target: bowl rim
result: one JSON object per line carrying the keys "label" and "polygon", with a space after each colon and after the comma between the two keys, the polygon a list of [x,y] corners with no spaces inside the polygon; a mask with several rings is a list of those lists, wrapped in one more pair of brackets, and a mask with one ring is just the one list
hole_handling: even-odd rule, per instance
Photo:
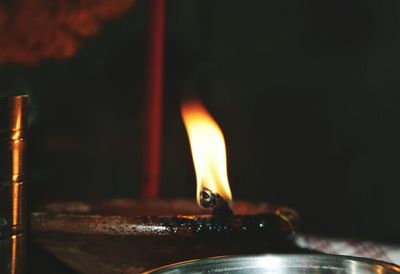
{"label": "bowl rim", "polygon": [[400,266],[379,260],[361,257],[327,254],[258,254],[256,255],[232,255],[212,257],[207,258],[190,260],[159,267],[145,272],[142,274],[177,273],[172,271],[184,271],[178,273],[194,273],[189,271],[212,269],[215,270],[216,266],[223,266],[225,271],[229,271],[229,265],[231,265],[232,269],[236,269],[242,265],[244,267],[248,266],[252,263],[251,270],[258,266],[253,264],[256,262],[261,263],[261,267],[265,267],[266,262],[271,263],[274,261],[273,265],[275,273],[286,273],[284,272],[276,272],[275,270],[280,270],[304,267],[306,263],[309,263],[309,270],[312,270],[331,267],[334,270],[347,270],[346,266],[348,263],[351,267],[358,266],[382,268],[390,273],[400,273]]}

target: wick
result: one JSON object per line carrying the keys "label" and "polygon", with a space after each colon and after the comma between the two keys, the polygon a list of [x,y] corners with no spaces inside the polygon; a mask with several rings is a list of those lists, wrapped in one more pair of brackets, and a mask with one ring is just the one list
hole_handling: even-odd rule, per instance
{"label": "wick", "polygon": [[206,188],[203,188],[200,192],[200,205],[204,208],[211,208],[213,211],[213,215],[217,217],[227,218],[233,216],[233,212],[229,206],[228,202],[223,199],[218,193],[214,193],[210,190]]}

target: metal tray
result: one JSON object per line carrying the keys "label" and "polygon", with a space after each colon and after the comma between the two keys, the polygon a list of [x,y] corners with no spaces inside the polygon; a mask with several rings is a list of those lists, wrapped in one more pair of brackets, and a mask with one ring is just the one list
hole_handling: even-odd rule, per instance
{"label": "metal tray", "polygon": [[396,265],[369,259],[345,256],[327,255],[251,255],[247,256],[226,256],[195,260],[175,264],[155,269],[145,273],[216,273],[309,273],[400,273],[400,267]]}

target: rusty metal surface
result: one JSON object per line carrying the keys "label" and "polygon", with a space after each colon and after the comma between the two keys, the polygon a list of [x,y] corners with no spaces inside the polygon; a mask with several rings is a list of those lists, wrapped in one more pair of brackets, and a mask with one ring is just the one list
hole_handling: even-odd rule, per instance
{"label": "rusty metal surface", "polygon": [[280,207],[272,207],[265,204],[252,204],[244,202],[237,202],[233,208],[235,215],[229,222],[219,220],[204,211],[199,211],[194,201],[183,200],[146,202],[131,200],[114,200],[101,203],[95,203],[91,204],[78,202],[51,204],[41,211],[31,213],[31,223],[33,232],[37,241],[76,270],[83,273],[138,273],[147,269],[183,260],[220,255],[237,254],[249,254],[270,251],[282,251],[289,243],[287,239],[293,232],[293,228],[297,226],[298,220],[297,214],[292,210]]}

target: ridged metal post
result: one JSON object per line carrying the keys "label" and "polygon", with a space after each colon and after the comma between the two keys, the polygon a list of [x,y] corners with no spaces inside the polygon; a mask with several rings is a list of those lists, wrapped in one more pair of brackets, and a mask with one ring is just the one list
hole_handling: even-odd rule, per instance
{"label": "ridged metal post", "polygon": [[24,95],[10,96],[0,97],[0,200],[0,273],[20,274],[24,272],[24,246],[26,210],[26,202],[24,190],[25,178],[25,159],[26,137],[26,131],[28,112],[28,96]]}

